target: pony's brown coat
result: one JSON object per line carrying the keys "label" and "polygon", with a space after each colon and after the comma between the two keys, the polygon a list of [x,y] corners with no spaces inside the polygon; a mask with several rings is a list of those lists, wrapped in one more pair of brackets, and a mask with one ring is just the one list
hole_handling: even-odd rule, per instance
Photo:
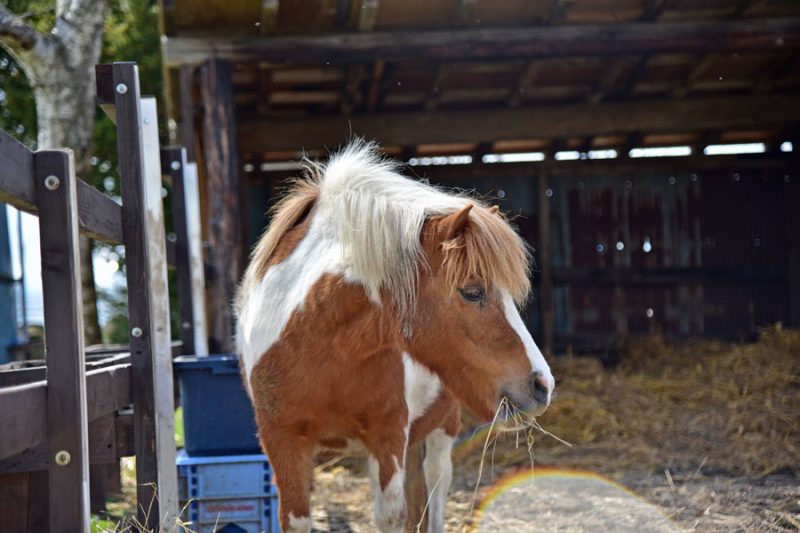
{"label": "pony's brown coat", "polygon": [[[427,218],[418,237],[421,251],[411,313],[397,302],[390,286],[382,286],[381,305],[371,300],[364,286],[335,274],[326,274],[316,280],[301,307],[292,312],[278,339],[254,364],[249,379],[262,446],[270,457],[279,491],[281,524],[287,529],[291,517],[309,517],[309,498],[315,451],[320,446],[340,448],[352,440],[361,441],[379,465],[379,485],[385,489],[398,468],[403,468],[405,445],[419,441],[436,428],[443,428],[448,435],[457,435],[461,402],[484,420],[493,417],[502,385],[528,386],[524,379],[531,370],[521,339],[508,323],[500,299],[501,290],[509,293],[519,302],[526,298],[530,289],[528,249],[503,216],[477,201],[449,214]],[[246,294],[250,294],[271,267],[287,259],[307,235],[319,206],[321,176],[295,183],[290,194],[276,205],[271,225],[255,249],[236,301],[240,311]],[[407,431],[408,411],[404,391],[404,352],[438,375],[444,383],[438,397]],[[477,284],[486,288],[487,299],[479,305],[465,301],[456,295],[457,288]]]}
{"label": "pony's brown coat", "polygon": [[[440,426],[452,437],[458,433],[460,408],[456,396],[482,418],[492,417],[498,392],[483,383],[530,371],[524,355],[510,365],[487,364],[487,359],[457,360],[447,356],[459,345],[458,337],[470,334],[455,327],[453,336],[443,335],[442,326],[451,310],[430,303],[439,299],[452,300],[449,287],[440,282],[445,254],[441,242],[450,221],[443,219],[428,222],[421,240],[431,268],[420,278],[420,302],[411,343],[401,334],[400,321],[391,305],[378,306],[369,300],[363,288],[336,275],[325,275],[316,282],[302,308],[293,313],[278,342],[255,365],[250,379],[261,443],[271,459],[280,492],[282,522],[288,525],[289,515],[308,516],[313,458],[317,446],[339,445],[348,440],[360,440],[380,464],[380,486],[385,489],[397,467],[402,467],[406,438],[404,431],[408,414],[404,396],[403,351],[408,350],[418,360],[441,375],[459,376],[444,388],[425,414],[412,424],[409,439],[412,444]],[[499,325],[489,341],[499,349],[519,352],[520,341],[505,323],[501,310],[484,308],[481,319]],[[266,268],[286,258],[308,232],[309,218],[288,229],[265,264]],[[460,312],[471,312],[470,305],[459,301]],[[472,230],[466,226],[457,238]]]}

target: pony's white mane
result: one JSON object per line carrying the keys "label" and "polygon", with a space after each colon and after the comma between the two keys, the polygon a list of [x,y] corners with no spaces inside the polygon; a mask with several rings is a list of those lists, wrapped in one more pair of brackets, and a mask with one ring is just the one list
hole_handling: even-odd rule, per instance
{"label": "pony's white mane", "polygon": [[469,203],[477,204],[477,200],[446,193],[428,184],[407,178],[398,173],[394,163],[381,157],[375,144],[355,141],[333,156],[326,165],[317,167],[320,191],[317,216],[329,216],[329,223],[342,247],[345,265],[365,287],[372,300],[379,301],[382,289],[392,296],[400,310],[413,309],[419,268],[424,260],[420,239],[421,230],[428,217],[455,213]]}
{"label": "pony's white mane", "polygon": [[425,263],[420,237],[426,219],[458,212],[468,204],[476,206],[470,214],[470,222],[476,229],[474,236],[445,248],[445,263],[451,265],[452,278],[475,274],[487,276],[508,290],[521,302],[529,291],[527,246],[506,221],[477,199],[444,191],[428,184],[402,176],[394,163],[383,158],[374,143],[355,141],[338,153],[324,165],[315,165],[315,179],[319,188],[317,217],[327,217],[326,226],[331,228],[342,247],[344,263],[352,275],[362,283],[373,301],[379,302],[382,290],[392,298],[401,315],[406,317],[415,307],[419,270]]}

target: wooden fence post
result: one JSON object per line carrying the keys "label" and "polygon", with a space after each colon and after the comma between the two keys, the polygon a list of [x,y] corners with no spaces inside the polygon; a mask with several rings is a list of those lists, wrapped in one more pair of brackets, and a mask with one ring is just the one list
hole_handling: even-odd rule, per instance
{"label": "wooden fence post", "polygon": [[138,519],[146,528],[158,530],[177,518],[177,475],[175,465],[174,410],[165,242],[161,193],[161,174],[154,100],[145,103],[141,102],[137,67],[132,63],[114,63],[113,77],[121,183],[123,230],[126,258],[132,375],[132,389],[134,404],[135,448],[137,460],[137,485]]}
{"label": "wooden fence post", "polygon": [[77,187],[72,153],[68,151],[49,150],[35,153],[34,160],[37,204],[39,213],[47,372],[47,430],[49,449],[49,521],[51,533],[89,532],[88,418],[87,413],[83,321],[78,237]]}

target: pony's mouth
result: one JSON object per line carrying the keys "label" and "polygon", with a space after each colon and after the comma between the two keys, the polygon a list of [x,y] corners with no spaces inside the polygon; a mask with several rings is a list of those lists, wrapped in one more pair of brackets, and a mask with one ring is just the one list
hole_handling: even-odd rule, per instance
{"label": "pony's mouth", "polygon": [[500,422],[499,427],[500,431],[516,431],[530,428],[536,422],[535,417],[540,415],[547,409],[547,404],[542,405],[541,403],[535,400],[526,399],[525,401],[519,401],[511,394],[504,391],[501,396],[500,403],[498,407],[497,421]]}

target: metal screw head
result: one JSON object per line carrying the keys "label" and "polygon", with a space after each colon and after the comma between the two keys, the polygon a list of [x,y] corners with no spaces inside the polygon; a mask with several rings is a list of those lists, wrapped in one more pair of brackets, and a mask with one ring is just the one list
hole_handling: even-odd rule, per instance
{"label": "metal screw head", "polygon": [[56,190],[60,185],[60,181],[58,177],[54,175],[50,175],[45,178],[44,183],[47,189],[52,190]]}
{"label": "metal screw head", "polygon": [[71,460],[71,456],[69,452],[65,450],[60,450],[55,455],[55,461],[57,465],[61,466],[65,466],[69,464]]}
{"label": "metal screw head", "polygon": [[150,120],[149,118],[145,118],[144,117],[143,122],[145,125],[149,125],[150,124]]}
{"label": "metal screw head", "polygon": [[137,327],[135,327],[131,329],[131,334],[132,336],[137,338],[142,336],[143,332],[141,328]]}
{"label": "metal screw head", "polygon": [[115,89],[117,93],[122,94],[126,94],[128,90],[128,89],[127,85],[123,83],[120,83],[116,85]]}
{"label": "metal screw head", "polygon": [[172,170],[176,170],[180,169],[181,165],[182,164],[178,161],[172,161],[170,165],[170,166]]}

